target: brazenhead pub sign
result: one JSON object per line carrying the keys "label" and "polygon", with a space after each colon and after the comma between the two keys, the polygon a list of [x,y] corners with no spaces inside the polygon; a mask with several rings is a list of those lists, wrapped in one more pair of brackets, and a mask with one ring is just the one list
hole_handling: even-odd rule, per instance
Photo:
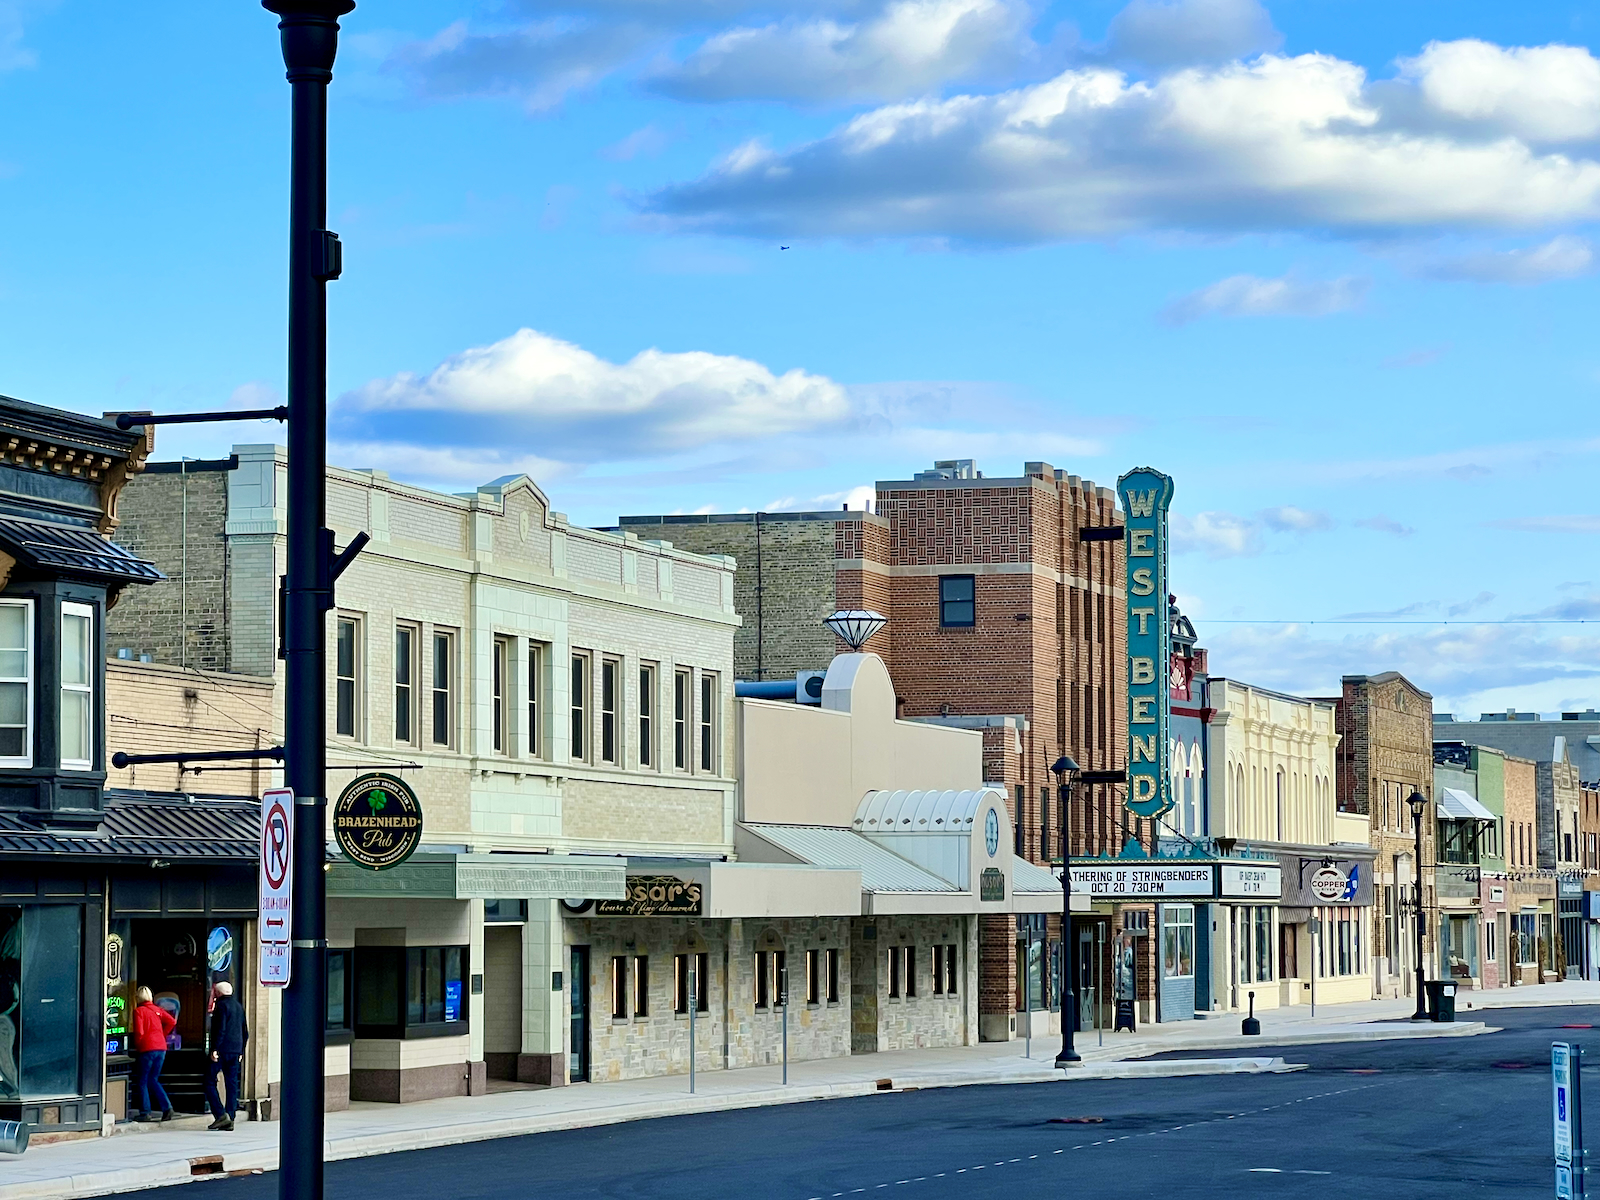
{"label": "brazenhead pub sign", "polygon": [[702,885],[697,882],[683,880],[673,876],[630,876],[626,877],[626,897],[622,899],[602,899],[596,901],[594,911],[596,916],[702,916]]}
{"label": "brazenhead pub sign", "polygon": [[420,844],[423,826],[422,810],[414,792],[402,779],[382,773],[370,773],[358,777],[343,790],[333,807],[333,829],[337,844],[347,859],[356,866],[375,871],[393,868],[406,861]]}

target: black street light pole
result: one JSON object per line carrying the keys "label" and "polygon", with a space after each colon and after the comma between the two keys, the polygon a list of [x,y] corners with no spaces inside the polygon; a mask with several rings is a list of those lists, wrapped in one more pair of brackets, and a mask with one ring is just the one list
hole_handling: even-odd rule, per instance
{"label": "black street light pole", "polygon": [[1415,969],[1416,1009],[1411,1020],[1428,1020],[1425,1004],[1425,974],[1423,965],[1425,916],[1422,877],[1422,860],[1423,852],[1422,823],[1427,803],[1426,797],[1415,789],[1406,801],[1412,813],[1415,836],[1415,874],[1414,878],[1415,918]]}
{"label": "black street light pole", "polygon": [[331,607],[335,567],[331,532],[325,528],[326,350],[326,283],[341,273],[338,237],[326,230],[327,91],[337,50],[338,18],[355,8],[354,0],[261,0],[265,8],[279,15],[282,51],[292,92],[292,134],[288,351],[287,574],[285,584],[285,783],[295,796],[290,982],[283,997],[279,1195],[285,1200],[323,1200],[325,1008],[326,1004],[325,746],[324,615]]}
{"label": "black street light pole", "polygon": [[1074,780],[1080,768],[1071,757],[1063,755],[1050,767],[1058,780],[1058,797],[1061,814],[1061,844],[1063,864],[1062,953],[1062,987],[1061,1020],[1063,1044],[1055,1059],[1055,1066],[1062,1067],[1080,1063],[1082,1058],[1074,1049],[1074,1032],[1078,1014],[1073,980],[1075,960],[1072,932],[1071,895],[1070,804]]}

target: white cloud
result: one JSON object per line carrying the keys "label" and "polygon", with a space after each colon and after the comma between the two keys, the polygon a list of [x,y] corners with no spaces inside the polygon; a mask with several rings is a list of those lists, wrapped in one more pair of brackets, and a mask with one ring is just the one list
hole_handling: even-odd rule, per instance
{"label": "white cloud", "polygon": [[1345,277],[1329,281],[1300,280],[1292,276],[1269,278],[1242,274],[1229,277],[1180,298],[1167,307],[1163,315],[1170,323],[1181,324],[1209,316],[1324,316],[1351,310],[1361,306],[1371,281],[1358,277]]}
{"label": "white cloud", "polygon": [[1200,551],[1213,558],[1221,558],[1254,555],[1260,551],[1260,528],[1258,523],[1226,512],[1211,511],[1198,513],[1193,518],[1174,513],[1170,519],[1175,553]]}
{"label": "white cloud", "polygon": [[630,161],[639,157],[653,157],[661,153],[671,142],[672,136],[653,123],[649,123],[599,151],[602,157],[612,161]]}
{"label": "white cloud", "polygon": [[1415,533],[1415,529],[1405,525],[1394,519],[1380,514],[1376,516],[1358,519],[1353,522],[1356,526],[1401,537],[1408,537]]}
{"label": "white cloud", "polygon": [[1328,513],[1289,505],[1283,505],[1262,510],[1252,516],[1243,516],[1223,511],[1208,511],[1189,516],[1175,512],[1171,518],[1174,553],[1201,552],[1213,559],[1250,556],[1261,553],[1266,547],[1266,533],[1302,535],[1330,530],[1336,523]]}
{"label": "white cloud", "polygon": [[1584,703],[1600,698],[1600,637],[1580,627],[1477,625],[1406,626],[1330,636],[1307,625],[1210,625],[1197,621],[1214,673],[1301,695],[1338,695],[1341,675],[1398,670],[1434,697],[1435,711],[1475,712],[1506,708],[1509,701],[1479,705],[1478,698],[1489,692],[1513,691],[1525,697],[1516,708],[1540,707],[1526,698],[1559,686],[1561,696],[1572,696],[1575,688],[1587,688]]}
{"label": "white cloud", "polygon": [[1600,534],[1600,516],[1585,514],[1572,514],[1500,519],[1488,523],[1494,527],[1525,532],[1545,532],[1567,534]]}
{"label": "white cloud", "polygon": [[37,12],[54,5],[54,0],[0,0],[0,72],[31,67],[37,64],[37,53],[23,44],[25,19]]}
{"label": "white cloud", "polygon": [[1409,76],[1374,89],[1360,66],[1327,55],[1309,54],[1178,70],[1146,83],[1105,68],[1071,69],[1048,81],[1001,92],[895,104],[860,115],[821,139],[780,153],[753,142],[696,181],[662,189],[642,201],[645,212],[668,227],[765,236],[923,237],[1015,242],[1101,237],[1157,229],[1221,232],[1312,230],[1358,235],[1427,230],[1531,229],[1600,217],[1600,161],[1579,154],[1549,153],[1502,131],[1501,116],[1462,115],[1454,127],[1403,123],[1415,113],[1418,82]]}
{"label": "white cloud", "polygon": [[1107,55],[1116,59],[1130,59],[1150,66],[1163,67],[1240,58],[1276,48],[1283,41],[1265,8],[1256,0],[1133,0],[1111,21]]}
{"label": "white cloud", "polygon": [[1323,512],[1285,505],[1264,510],[1261,515],[1262,522],[1267,528],[1279,532],[1304,532],[1323,531],[1333,528],[1334,522],[1330,515]]}
{"label": "white cloud", "polygon": [[588,87],[640,53],[654,36],[645,26],[626,22],[596,22],[584,19],[552,18],[509,30],[475,33],[465,21],[457,21],[430,38],[397,47],[385,64],[387,69],[401,77],[419,95],[431,99],[470,97],[512,97],[520,100],[530,113],[546,110],[559,103],[570,92]]}
{"label": "white cloud", "polygon": [[1010,69],[1031,56],[1034,45],[1027,33],[1033,14],[1017,0],[892,0],[884,8],[853,24],[832,19],[788,20],[755,27],[739,27],[713,35],[684,61],[661,70],[652,83],[667,95],[693,100],[769,99],[808,103],[831,101],[896,99],[935,91],[945,82],[982,77]]}
{"label": "white cloud", "polygon": [[1534,284],[1555,280],[1575,278],[1591,273],[1596,266],[1594,248],[1588,240],[1574,235],[1559,235],[1548,241],[1531,247],[1494,251],[1484,251],[1440,259],[1424,265],[1421,273],[1434,279],[1491,283]]}
{"label": "white cloud", "polygon": [[1429,43],[1418,57],[1401,61],[1402,77],[1415,84],[1423,103],[1435,114],[1487,131],[1497,131],[1535,143],[1582,141],[1600,136],[1600,62],[1584,47],[1554,44],[1538,47],[1502,47],[1477,39]]}
{"label": "white cloud", "polygon": [[766,439],[843,427],[855,414],[846,390],[829,379],[797,370],[777,374],[751,360],[702,352],[668,353],[651,348],[624,363],[610,363],[579,347],[527,328],[500,341],[455,355],[424,376],[405,371],[342,395],[336,407],[335,434],[345,440],[387,440],[399,423],[406,427],[408,443],[436,448],[481,447],[535,446],[554,460],[581,463],[662,457],[715,444]]}

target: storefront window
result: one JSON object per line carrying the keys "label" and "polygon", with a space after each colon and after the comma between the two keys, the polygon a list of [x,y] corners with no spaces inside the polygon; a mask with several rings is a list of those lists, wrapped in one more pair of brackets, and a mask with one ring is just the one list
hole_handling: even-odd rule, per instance
{"label": "storefront window", "polygon": [[1163,942],[1164,950],[1163,971],[1165,978],[1184,978],[1194,976],[1193,961],[1195,925],[1193,905],[1168,905],[1163,907]]}
{"label": "storefront window", "polygon": [[79,1036],[81,964],[82,908],[71,904],[0,908],[0,1097],[77,1095],[79,1088]]}
{"label": "storefront window", "polygon": [[1273,977],[1272,968],[1272,935],[1273,915],[1271,907],[1262,906],[1255,909],[1256,982],[1270,981]]}
{"label": "storefront window", "polygon": [[409,1038],[458,1034],[468,1031],[464,985],[467,969],[467,953],[464,947],[357,947],[354,952],[356,1036],[363,1038]]}

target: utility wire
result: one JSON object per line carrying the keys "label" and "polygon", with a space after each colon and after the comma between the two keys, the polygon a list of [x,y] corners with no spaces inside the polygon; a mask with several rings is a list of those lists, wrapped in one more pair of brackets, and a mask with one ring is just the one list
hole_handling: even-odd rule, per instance
{"label": "utility wire", "polygon": [[1202,617],[1186,614],[1195,624],[1264,625],[1424,625],[1428,626],[1447,625],[1571,625],[1600,624],[1600,618],[1539,619],[1533,618],[1487,619],[1482,620],[1438,619],[1347,618],[1286,620],[1280,619],[1229,619]]}

